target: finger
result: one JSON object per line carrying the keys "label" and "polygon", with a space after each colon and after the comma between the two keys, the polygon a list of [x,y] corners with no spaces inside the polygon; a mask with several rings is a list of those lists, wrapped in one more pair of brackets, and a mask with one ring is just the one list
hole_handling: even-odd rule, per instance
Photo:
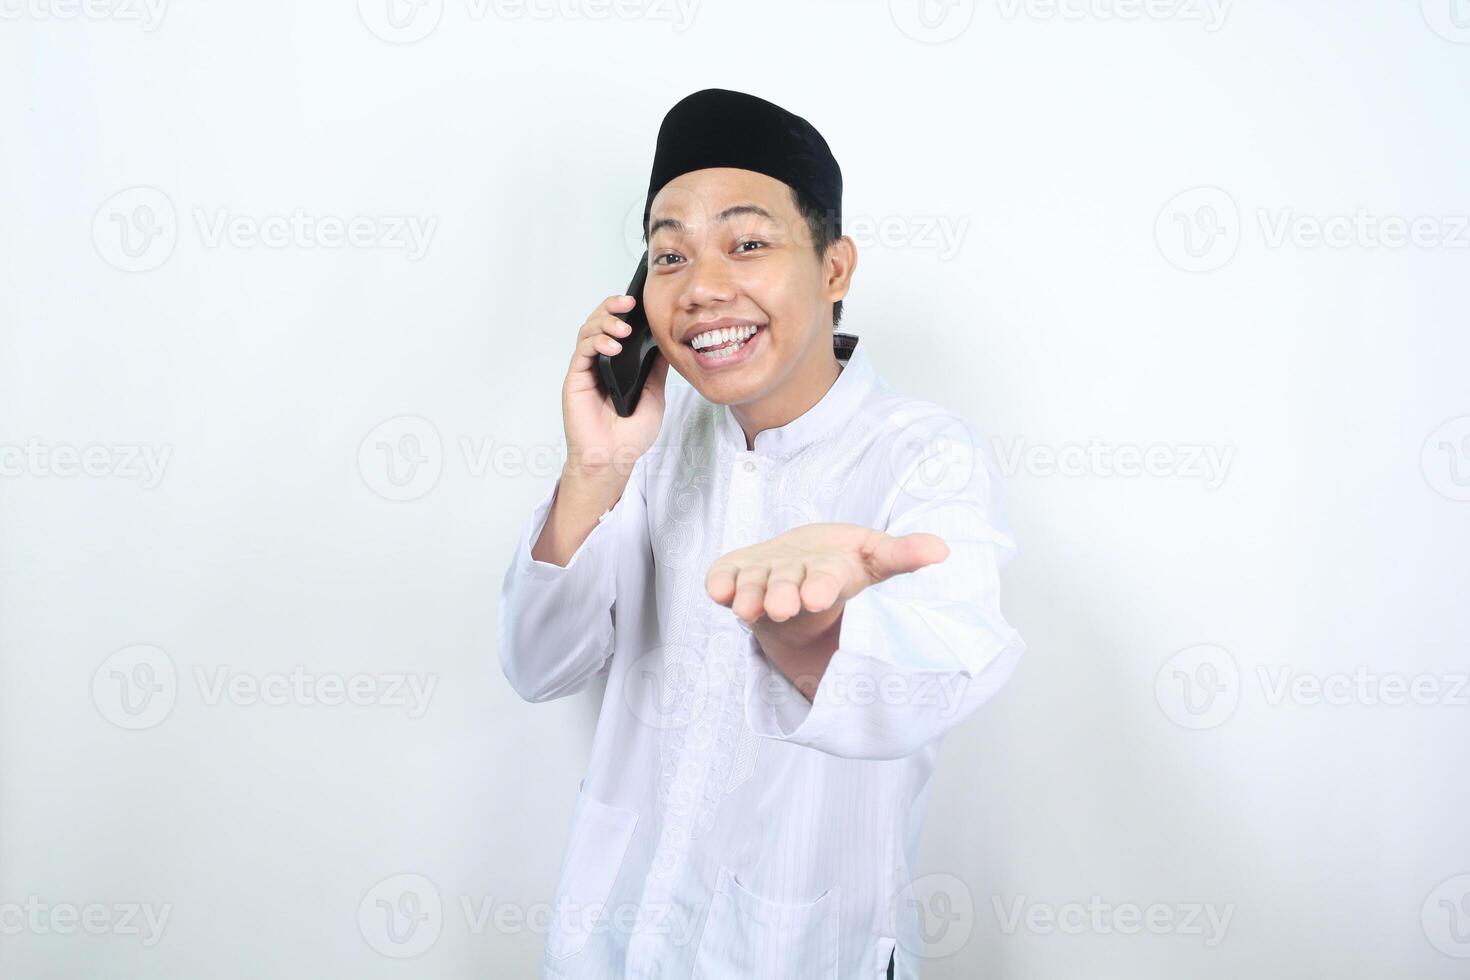
{"label": "finger", "polygon": [[610,337],[624,337],[630,334],[631,326],[623,320],[610,314],[597,314],[587,320],[578,331],[578,343],[586,338],[603,336]]}
{"label": "finger", "polygon": [[584,334],[579,340],[574,352],[571,370],[575,372],[592,370],[595,359],[599,353],[611,356],[621,350],[621,343],[597,328]]}
{"label": "finger", "polygon": [[594,318],[601,314],[608,313],[625,313],[631,310],[636,304],[636,298],[627,294],[615,294],[606,298],[594,313]]}
{"label": "finger", "polygon": [[764,601],[765,613],[773,622],[783,622],[797,615],[801,610],[802,605],[799,590],[800,584],[805,575],[805,565],[799,561],[773,568],[767,580]]}
{"label": "finger", "polygon": [[736,579],[739,566],[735,562],[727,560],[718,560],[711,568],[706,577],[706,590],[712,599],[723,606],[729,606],[733,600],[736,592]]}
{"label": "finger", "polygon": [[809,612],[821,612],[831,608],[841,593],[846,576],[840,563],[832,560],[823,559],[810,562],[805,566],[805,575],[800,587],[800,594],[803,607]]}
{"label": "finger", "polygon": [[[607,298],[579,328],[570,367],[571,372],[591,370],[593,360],[598,353],[612,355],[621,349],[621,344],[616,344],[614,336],[626,336],[631,330],[630,326],[613,314],[630,310],[635,304],[634,298],[627,295],[615,295]],[[615,346],[607,342],[612,341]]]}
{"label": "finger", "polygon": [[578,353],[584,352],[586,341],[602,338],[614,339],[619,336],[626,336],[627,332],[618,330],[615,325],[628,326],[622,321],[609,315],[597,314],[590,318],[582,324],[578,331],[575,342],[575,347]]}
{"label": "finger", "polygon": [[761,563],[745,564],[737,574],[735,598],[731,608],[745,623],[752,623],[759,619],[764,610],[764,600],[766,585],[770,570],[768,565]]}
{"label": "finger", "polygon": [[944,561],[949,555],[949,548],[942,538],[930,533],[916,532],[897,537],[884,534],[874,547],[870,570],[875,578],[875,582],[884,580],[895,575],[909,573],[932,564]]}

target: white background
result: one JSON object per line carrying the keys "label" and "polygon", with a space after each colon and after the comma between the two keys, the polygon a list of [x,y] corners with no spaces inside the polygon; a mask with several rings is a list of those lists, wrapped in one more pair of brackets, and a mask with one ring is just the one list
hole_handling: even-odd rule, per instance
{"label": "white background", "polygon": [[[493,636],[499,588],[519,527],[560,466],[559,388],[576,329],[596,303],[627,284],[657,124],[677,98],[708,85],[749,90],[811,119],[840,158],[860,260],[845,319],[894,388],[958,409],[999,448],[1020,556],[1006,570],[1004,608],[1031,648],[1013,683],[945,741],[921,852],[930,978],[1461,978],[1470,968],[1467,595],[1470,544],[1469,213],[1470,9],[1460,0],[1286,3],[932,1],[925,20],[910,2],[489,7],[477,0],[429,0],[390,22],[385,1],[58,5],[57,0],[0,0],[0,229],[0,973],[7,977],[469,977],[534,975],[545,932],[517,920],[550,898],[595,718],[596,691],[542,706],[520,703],[500,673]],[[267,704],[247,688],[292,674],[361,685],[361,704],[329,704],[293,688]],[[311,230],[271,246],[248,234],[296,211]],[[388,933],[380,898],[401,910],[419,898],[420,929]],[[1128,447],[1156,449],[1154,474],[1119,475]],[[161,936],[141,932],[127,905],[168,913]],[[392,686],[409,676],[434,688],[417,708]],[[357,217],[361,240],[332,247],[332,224]],[[395,228],[404,220],[426,232],[415,250]]]}

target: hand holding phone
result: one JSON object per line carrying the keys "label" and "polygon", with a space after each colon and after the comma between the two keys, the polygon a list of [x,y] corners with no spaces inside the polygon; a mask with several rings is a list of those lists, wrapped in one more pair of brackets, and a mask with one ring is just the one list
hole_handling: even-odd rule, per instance
{"label": "hand holding phone", "polygon": [[664,388],[669,365],[653,338],[642,309],[642,278],[648,269],[646,251],[627,293],[610,296],[594,310],[579,331],[576,350],[563,387],[563,410],[568,452],[567,471],[620,492],[636,459],[650,448],[661,426],[664,404]]}
{"label": "hand holding phone", "polygon": [[626,292],[634,298],[636,304],[628,311],[614,314],[631,328],[621,339],[621,349],[613,355],[599,353],[597,357],[598,374],[603,390],[608,393],[619,416],[627,417],[633,414],[658,352],[647,318],[643,303],[643,292],[648,270],[648,254],[645,249]]}

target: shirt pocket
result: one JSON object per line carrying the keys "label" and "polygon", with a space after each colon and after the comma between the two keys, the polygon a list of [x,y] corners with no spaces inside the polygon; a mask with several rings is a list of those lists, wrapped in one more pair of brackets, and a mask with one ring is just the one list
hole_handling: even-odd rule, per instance
{"label": "shirt pocket", "polygon": [[547,954],[554,959],[563,959],[581,951],[592,933],[607,916],[606,904],[632,838],[638,817],[635,811],[605,804],[589,796],[579,786],[570,836],[561,867],[547,941]]}
{"label": "shirt pocket", "polygon": [[790,905],[774,902],[757,895],[740,883],[731,869],[721,865],[711,907],[696,955],[692,980],[728,980],[733,977],[758,977],[764,980],[838,980],[839,886],[833,886],[809,903]]}

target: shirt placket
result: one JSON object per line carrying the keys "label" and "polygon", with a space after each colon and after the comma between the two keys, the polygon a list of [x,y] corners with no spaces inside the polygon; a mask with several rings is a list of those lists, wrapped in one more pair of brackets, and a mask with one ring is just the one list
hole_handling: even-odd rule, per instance
{"label": "shirt placket", "polygon": [[[697,690],[702,692],[688,723],[676,783],[663,816],[663,826],[644,885],[639,918],[673,923],[676,891],[708,901],[697,882],[693,892],[675,888],[688,877],[685,861],[693,838],[699,809],[719,746],[719,719],[728,698],[743,698],[744,690],[735,690],[729,680],[739,672],[742,642],[711,643]],[[763,461],[751,451],[739,451],[723,466],[727,476],[724,515],[720,549],[713,558],[757,542],[763,507]],[[629,942],[627,976],[653,979],[661,976],[659,964],[682,961],[692,950],[672,958],[658,949],[670,938],[666,930],[638,931]],[[720,630],[743,632],[732,610],[715,610],[713,616],[729,620]],[[694,915],[686,901],[677,911],[682,915]]]}

